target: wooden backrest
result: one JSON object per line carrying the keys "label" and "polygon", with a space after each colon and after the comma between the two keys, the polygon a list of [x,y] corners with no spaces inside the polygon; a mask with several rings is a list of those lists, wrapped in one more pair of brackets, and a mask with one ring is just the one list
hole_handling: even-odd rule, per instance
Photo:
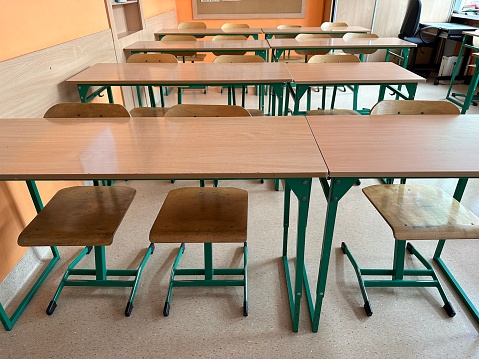
{"label": "wooden backrest", "polygon": [[348,25],[347,23],[343,22],[324,22],[321,24],[321,28],[324,29],[328,29],[336,27],[347,27]]}
{"label": "wooden backrest", "polygon": [[[241,35],[217,35],[212,38],[213,43],[214,42],[233,41],[246,41],[248,37]],[[243,55],[247,52],[246,51],[242,52],[234,51],[227,52],[229,51],[222,51],[220,52],[214,52],[212,53],[216,56],[227,55]]]}
{"label": "wooden backrest", "polygon": [[165,117],[244,117],[242,116],[251,117],[250,113],[245,109],[239,106],[227,105],[211,105],[189,104],[179,104],[172,107],[166,112]]}
{"label": "wooden backrest", "polygon": [[242,41],[247,40],[247,37],[242,35],[216,35],[212,37],[212,41],[216,42],[227,41]]}
{"label": "wooden backrest", "polygon": [[335,109],[323,110],[320,109],[316,110],[312,110],[306,111],[306,115],[310,116],[323,115],[360,115],[359,113],[353,110],[345,109]]}
{"label": "wooden backrest", "polygon": [[233,29],[244,28],[249,28],[249,25],[240,23],[226,23],[221,26],[222,31],[223,30]]}
{"label": "wooden backrest", "polygon": [[177,63],[177,59],[174,55],[170,54],[150,53],[138,53],[130,56],[127,60],[128,63]]}
{"label": "wooden backrest", "polygon": [[217,57],[216,57],[213,62],[216,63],[252,63],[265,62],[263,58],[257,55],[221,55]]}
{"label": "wooden backrest", "polygon": [[49,108],[45,113],[43,117],[46,118],[83,118],[106,117],[130,117],[130,115],[126,108],[119,104],[101,103],[59,103]]}
{"label": "wooden backrest", "polygon": [[178,29],[182,30],[183,29],[206,29],[207,27],[205,23],[203,22],[199,22],[194,21],[190,22],[182,22],[179,24],[178,25]]}
{"label": "wooden backrest", "polygon": [[[377,39],[379,36],[376,34],[371,34],[373,33],[368,34],[358,33],[347,33],[343,35],[343,40],[347,42],[348,41],[359,38],[364,38]],[[371,54],[377,51],[377,49],[366,50],[362,50],[352,49],[353,50],[347,49],[343,49],[344,54],[345,53],[354,54]]]}
{"label": "wooden backrest", "polygon": [[137,107],[130,110],[130,115],[133,117],[164,117],[164,116],[166,112],[169,108],[161,107]]}
{"label": "wooden backrest", "polygon": [[[323,38],[330,38],[330,36],[326,34],[299,34],[295,36],[295,39],[300,42],[310,41],[311,40]],[[301,55],[311,56],[316,55],[323,55],[329,53],[330,51],[329,49],[326,49],[322,50],[295,50],[295,52]]]}
{"label": "wooden backrest", "polygon": [[347,55],[334,54],[330,55],[316,55],[310,58],[308,62],[309,63],[332,63],[351,62],[360,62],[359,58],[357,56],[353,55]]}
{"label": "wooden backrest", "polygon": [[431,114],[460,114],[459,110],[455,105],[448,101],[433,101],[411,100],[388,100],[379,102],[371,108],[371,115],[408,115]]}
{"label": "wooden backrest", "polygon": [[[289,29],[302,28],[300,27],[302,26],[298,25],[281,24],[277,26],[277,29]],[[274,35],[274,38],[279,39],[291,38],[295,38],[296,35],[292,34],[294,35]]]}
{"label": "wooden backrest", "polygon": [[[192,35],[164,35],[161,40],[162,42],[177,41],[197,41],[196,37]],[[179,51],[175,52],[171,52],[169,53],[175,56],[182,56],[180,57],[192,56],[196,54],[195,52],[184,52]],[[184,58],[183,61],[184,63]]]}

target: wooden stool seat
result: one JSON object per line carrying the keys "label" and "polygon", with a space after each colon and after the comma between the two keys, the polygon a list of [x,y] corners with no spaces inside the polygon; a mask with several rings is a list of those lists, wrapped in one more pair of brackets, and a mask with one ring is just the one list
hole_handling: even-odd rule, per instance
{"label": "wooden stool seat", "polygon": [[393,231],[396,240],[425,240],[458,239],[479,239],[479,218],[451,196],[439,188],[431,186],[406,184],[402,185],[376,185],[363,188],[363,192],[386,221]]}
{"label": "wooden stool seat", "polygon": [[137,107],[130,110],[131,117],[164,117],[165,113],[170,109],[166,107]]}
{"label": "wooden stool seat", "polygon": [[217,243],[246,242],[247,234],[248,195],[246,190],[226,187],[217,188],[213,187],[200,187],[198,188],[182,188],[171,190],[168,194],[150,232],[150,241],[154,243]]}
{"label": "wooden stool seat", "polygon": [[262,110],[258,109],[247,109],[247,110],[251,116],[264,116],[264,114]]}
{"label": "wooden stool seat", "polygon": [[19,246],[106,246],[111,245],[114,235],[135,195],[136,190],[128,187],[104,187],[78,186],[63,189],[57,192],[44,208],[20,234],[18,240]]}

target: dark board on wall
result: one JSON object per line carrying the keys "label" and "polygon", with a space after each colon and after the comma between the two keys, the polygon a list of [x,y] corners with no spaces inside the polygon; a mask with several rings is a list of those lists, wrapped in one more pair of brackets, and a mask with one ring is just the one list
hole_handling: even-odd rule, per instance
{"label": "dark board on wall", "polygon": [[306,4],[306,0],[192,0],[193,4],[193,15],[194,19],[245,18],[249,17],[258,18],[299,18],[304,17]]}

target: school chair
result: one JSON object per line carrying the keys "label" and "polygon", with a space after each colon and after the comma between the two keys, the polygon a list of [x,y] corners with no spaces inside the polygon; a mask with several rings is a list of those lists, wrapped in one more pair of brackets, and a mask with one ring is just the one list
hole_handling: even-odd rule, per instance
{"label": "school chair", "polygon": [[[131,55],[127,60],[127,63],[177,63],[177,59],[174,55],[170,54],[150,53],[140,53]],[[154,91],[153,86],[147,86],[150,99],[150,105],[152,108],[156,107],[156,103]],[[163,86],[159,86],[159,90],[161,106],[163,108],[165,107],[165,103],[163,90]],[[140,86],[136,86],[139,106],[142,107],[141,95]]]}
{"label": "school chair", "polygon": [[[169,316],[172,291],[174,287],[209,286],[243,286],[244,299],[243,304],[243,315],[248,316],[247,281],[247,262],[248,258],[247,235],[248,197],[247,191],[240,189],[228,187],[219,188],[211,187],[199,187],[197,188],[179,188],[170,191],[167,196],[151,229],[149,238],[151,243],[181,243],[171,273],[167,296],[163,312],[164,316]],[[243,243],[243,268],[213,268],[213,243]],[[204,268],[179,269],[178,265],[185,250],[185,243],[203,243],[204,249]],[[177,276],[204,276],[204,279],[192,279],[178,280]],[[231,276],[242,277],[239,279],[215,279],[215,276]]]}
{"label": "school chair", "polygon": [[[213,63],[264,63],[264,59],[260,56],[256,55],[220,55],[214,59]],[[242,90],[242,97],[241,106],[245,109],[245,99],[247,91],[247,86],[243,86],[227,86],[228,90],[228,104],[236,105],[236,99],[235,88],[240,87]],[[263,112],[264,92],[264,87],[260,85],[259,90],[259,94],[260,98],[259,105],[259,109],[247,109],[249,113],[253,116],[263,116]]]}
{"label": "school chair", "polygon": [[[359,284],[364,303],[364,308],[367,316],[371,316],[373,312],[371,304],[366,291],[366,287],[411,287],[415,288],[430,287],[437,289],[443,302],[443,308],[449,317],[453,317],[456,313],[451,303],[448,299],[432,266],[408,240],[430,240],[479,239],[479,219],[459,202],[441,189],[433,186],[406,184],[382,184],[363,188],[363,192],[372,204],[391,228],[395,239],[392,269],[377,269],[361,268],[353,256],[347,245],[343,241],[341,248],[353,265]],[[405,269],[405,254],[406,250],[421,262],[425,269]],[[391,279],[366,280],[363,276],[390,276]],[[404,279],[413,276],[421,279]]]}
{"label": "school chair", "polygon": [[[132,288],[130,296],[125,311],[125,316],[130,316],[138,284],[143,268],[154,249],[154,245],[150,245],[142,262],[136,270],[128,269],[107,269],[105,247],[112,244],[115,233],[120,225],[136,193],[135,189],[123,186],[77,186],[61,189],[53,197],[19,235],[18,244],[25,247],[40,246],[80,246],[84,248],[68,267],[51,302],[47,308],[46,312],[49,316],[55,311],[60,294],[65,286],[110,287],[128,287]],[[74,118],[89,118],[93,117],[118,118],[130,117],[128,111],[120,105],[116,104],[92,103],[65,103],[55,105],[45,113],[44,118]],[[94,248],[95,264],[93,269],[81,269],[75,268],[85,255],[89,254]],[[126,277],[134,279],[112,279],[108,277]]]}
{"label": "school chair", "polygon": [[[350,62],[352,63],[360,61],[358,57],[354,55],[334,54],[328,55],[316,55],[312,57],[308,60],[308,63],[337,63]],[[357,109],[358,87],[352,86],[348,86],[353,92],[353,109],[356,110]],[[338,87],[337,85],[333,85],[333,93],[330,107],[334,110],[336,96]],[[327,87],[325,84],[322,88],[322,109],[325,110],[326,95],[326,91]],[[311,98],[311,88],[309,88],[307,92],[307,109],[310,110]]]}

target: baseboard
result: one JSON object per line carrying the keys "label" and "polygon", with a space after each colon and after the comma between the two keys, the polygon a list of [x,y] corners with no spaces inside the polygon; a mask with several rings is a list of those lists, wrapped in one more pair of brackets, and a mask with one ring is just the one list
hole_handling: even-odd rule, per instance
{"label": "baseboard", "polygon": [[0,284],[0,302],[5,309],[15,298],[21,300],[23,294],[27,292],[34,283],[42,268],[51,257],[51,251],[49,247],[31,247],[14,268]]}

